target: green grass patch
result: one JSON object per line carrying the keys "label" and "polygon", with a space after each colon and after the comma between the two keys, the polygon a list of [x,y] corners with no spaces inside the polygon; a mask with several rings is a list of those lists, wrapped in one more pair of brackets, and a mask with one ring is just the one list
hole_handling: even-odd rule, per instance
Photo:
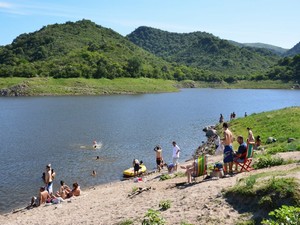
{"label": "green grass patch", "polygon": [[63,79],[63,78],[58,79],[50,78],[0,78],[0,85],[1,89],[11,87],[17,85],[21,85],[26,88],[22,88],[22,94],[30,96],[51,95],[97,95],[120,94],[134,94],[151,93],[174,92],[179,90],[175,87],[176,81],[158,79],[140,78],[119,78],[111,80],[107,79],[96,79],[74,78]]}
{"label": "green grass patch", "polygon": [[[251,127],[253,132],[254,136],[260,135],[262,142],[262,146],[268,153],[273,154],[278,152],[291,151],[300,151],[300,125],[299,121],[300,115],[300,107],[290,107],[279,110],[264,112],[257,114],[253,114],[246,117],[236,119],[229,122],[230,127],[229,128],[234,134],[235,138],[236,136],[241,135],[246,139],[248,135],[246,127]],[[267,144],[268,137],[272,137],[278,140],[271,144]],[[222,135],[222,128],[220,124],[218,126],[218,132]],[[293,138],[296,140],[288,144],[288,138]],[[234,145],[234,149],[238,149],[238,144],[235,140]]]}
{"label": "green grass patch", "polygon": [[296,168],[284,171],[277,171],[261,173],[249,176],[245,178],[239,180],[235,186],[225,191],[224,195],[227,201],[240,213],[250,213],[253,215],[253,219],[258,223],[264,218],[268,217],[268,213],[272,210],[279,208],[282,205],[294,206],[300,204],[300,187],[299,180],[289,177],[283,177],[283,176],[300,171],[300,168],[296,167]]}

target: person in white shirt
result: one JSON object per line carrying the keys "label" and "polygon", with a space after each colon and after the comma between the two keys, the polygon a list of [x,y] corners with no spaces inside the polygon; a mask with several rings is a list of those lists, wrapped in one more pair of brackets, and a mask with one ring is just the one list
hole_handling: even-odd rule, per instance
{"label": "person in white shirt", "polygon": [[173,159],[174,171],[177,171],[178,161],[180,153],[180,149],[176,143],[175,141],[172,142],[173,148],[173,153],[172,157]]}

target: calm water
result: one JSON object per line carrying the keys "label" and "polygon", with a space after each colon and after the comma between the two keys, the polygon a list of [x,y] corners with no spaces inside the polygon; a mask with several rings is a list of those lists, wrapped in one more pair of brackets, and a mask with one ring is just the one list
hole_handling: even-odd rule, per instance
{"label": "calm water", "polygon": [[[54,184],[54,190],[58,189],[60,180],[64,180],[70,185],[77,180],[83,189],[99,184],[119,180],[122,176],[122,171],[130,166],[133,158],[142,159],[149,169],[153,169],[155,165],[153,148],[157,144],[162,145],[165,161],[170,162],[171,158],[171,141],[176,140],[182,150],[181,161],[183,161],[191,156],[195,149],[205,138],[202,130],[204,126],[217,123],[221,112],[227,120],[231,112],[235,111],[238,117],[243,116],[246,111],[249,115],[253,113],[300,105],[300,91],[290,90],[228,90],[206,89],[185,89],[178,93],[151,94],[141,95],[129,95],[74,97],[36,97],[0,98],[0,144],[0,213],[7,212],[14,208],[27,205],[32,195],[37,195],[38,189],[42,184],[41,176],[46,164],[51,163],[57,174]],[[94,150],[90,149],[94,140],[98,141],[103,144],[101,149]],[[90,175],[93,169],[97,171],[96,178]],[[100,156],[101,160],[95,160],[96,156]]]}

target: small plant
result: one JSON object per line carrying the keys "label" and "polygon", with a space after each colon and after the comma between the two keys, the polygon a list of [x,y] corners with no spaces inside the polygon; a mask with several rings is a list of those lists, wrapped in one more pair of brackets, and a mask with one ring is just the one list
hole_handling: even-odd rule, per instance
{"label": "small plant", "polygon": [[185,222],[186,221],[183,221],[179,224],[182,225],[193,225],[193,224]]}
{"label": "small plant", "polygon": [[171,201],[169,200],[162,200],[161,202],[160,200],[159,206],[162,210],[166,210],[170,208],[171,208]]}
{"label": "small plant", "polygon": [[133,224],[133,221],[129,219],[122,221],[119,223],[117,224],[120,225],[129,225]]}
{"label": "small plant", "polygon": [[160,181],[165,181],[163,180],[171,179],[171,176],[168,174],[164,174],[160,176]]}
{"label": "small plant", "polygon": [[249,176],[245,181],[245,183],[247,187],[247,188],[251,188],[251,190],[256,182],[256,177],[254,176]]}
{"label": "small plant", "polygon": [[158,211],[151,209],[149,209],[146,214],[145,214],[143,222],[142,220],[142,225],[165,225],[166,223],[165,219],[164,219]]}
{"label": "small plant", "polygon": [[300,224],[300,209],[299,207],[289,206],[284,205],[280,208],[270,212],[269,215],[273,218],[266,220],[265,218],[262,222],[262,224],[267,225],[287,224],[292,225],[296,225]]}
{"label": "small plant", "polygon": [[136,192],[139,188],[135,186],[133,187],[132,188],[132,193]]}

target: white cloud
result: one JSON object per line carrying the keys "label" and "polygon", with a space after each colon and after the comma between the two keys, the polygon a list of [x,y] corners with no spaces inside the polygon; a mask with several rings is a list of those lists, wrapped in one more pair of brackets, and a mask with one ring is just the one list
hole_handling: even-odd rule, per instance
{"label": "white cloud", "polygon": [[12,8],[13,5],[9,3],[5,2],[0,2],[0,8],[3,8],[8,9]]}

